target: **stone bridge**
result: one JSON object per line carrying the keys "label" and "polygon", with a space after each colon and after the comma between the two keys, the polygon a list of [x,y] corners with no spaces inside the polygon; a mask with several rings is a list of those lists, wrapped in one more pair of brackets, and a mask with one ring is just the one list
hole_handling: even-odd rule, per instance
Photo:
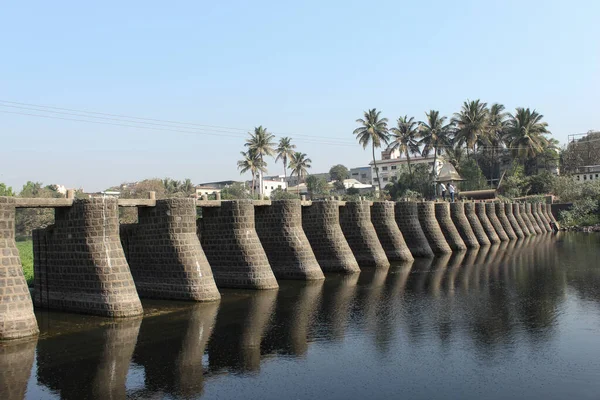
{"label": "stone bridge", "polygon": [[[321,280],[325,273],[356,274],[363,268],[388,268],[391,263],[411,262],[414,257],[429,257],[534,235],[552,231],[550,224],[554,219],[549,206],[539,204],[481,203],[345,202],[337,200],[316,201],[294,200],[264,201],[240,200],[228,201],[187,198],[156,200],[152,192],[149,199],[119,199],[108,197],[74,200],[71,191],[65,199],[51,199],[0,197],[0,341],[37,335],[38,329],[33,307],[37,307],[116,318],[137,316],[144,312],[139,298],[172,299],[202,302],[215,301],[221,297],[218,288],[277,289],[279,279]],[[27,287],[15,241],[14,225],[16,208],[55,208],[55,224],[33,231],[34,255],[34,291]],[[123,225],[118,224],[119,207],[137,207],[138,223]],[[197,218],[197,208],[201,208],[201,218]]]}

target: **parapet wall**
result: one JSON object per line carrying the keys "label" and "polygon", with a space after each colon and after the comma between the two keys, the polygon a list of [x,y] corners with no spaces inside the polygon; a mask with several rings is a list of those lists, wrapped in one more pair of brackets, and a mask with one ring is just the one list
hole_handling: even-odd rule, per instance
{"label": "parapet wall", "polygon": [[395,207],[395,219],[409,249],[414,257],[421,257],[430,258],[434,256],[434,254],[424,233],[418,218],[417,203],[415,202],[396,202]]}
{"label": "parapet wall", "polygon": [[359,266],[340,226],[339,205],[338,201],[314,201],[311,206],[302,207],[302,226],[314,253],[321,268],[325,272],[355,273],[360,271]]}
{"label": "parapet wall", "polygon": [[321,269],[302,227],[302,209],[300,200],[274,200],[270,206],[255,207],[255,220],[256,230],[265,251],[274,274],[279,279],[289,279],[312,280],[325,279]]}
{"label": "parapet wall", "polygon": [[223,201],[220,207],[207,207],[202,209],[201,230],[201,244],[212,269],[215,281],[218,287],[246,288],[251,289],[273,289],[278,288],[278,284],[272,271],[267,257],[255,229],[255,221],[254,206],[251,200]]}
{"label": "parapet wall", "polygon": [[384,250],[379,240],[371,219],[371,206],[370,202],[361,201],[357,202],[346,202],[346,206],[340,207],[340,223],[343,233],[347,240],[360,267],[388,268],[390,264],[387,258]]}
{"label": "parapet wall", "polygon": [[442,254],[451,253],[452,250],[448,244],[435,217],[435,208],[433,202],[419,202],[417,204],[418,218],[424,233],[432,250],[436,254]]}
{"label": "parapet wall", "polygon": [[23,272],[18,250],[14,239],[15,213],[14,198],[0,197],[0,341],[21,338],[39,334],[37,323],[34,313],[32,301]]}
{"label": "parapet wall", "polygon": [[116,199],[106,198],[95,198],[83,200],[76,200],[71,207],[55,209],[55,224],[43,229],[38,229],[33,231],[34,253],[34,304],[39,307],[111,317],[126,317],[142,314],[142,307],[123,250],[119,237],[118,210]]}
{"label": "parapet wall", "polygon": [[[452,250],[459,251],[466,250],[467,247],[455,225],[450,214],[450,203],[444,202],[439,203],[435,203],[435,217],[448,244]],[[459,203],[451,203],[455,205]]]}
{"label": "parapet wall", "polygon": [[[457,231],[467,248],[479,248],[480,244],[473,230],[465,213],[465,203],[459,202],[455,202],[449,204],[450,212],[450,217]],[[474,214],[474,207],[469,210],[476,217]],[[485,232],[483,232],[483,228],[481,228],[481,232],[485,237]],[[485,240],[489,241],[486,235]],[[437,209],[436,214],[437,216]]]}
{"label": "parapet wall", "polygon": [[371,208],[371,219],[379,240],[384,250],[387,257],[390,262],[400,262],[413,261],[414,259],[395,220],[395,202],[383,201],[381,202],[374,202]]}
{"label": "parapet wall", "polygon": [[120,225],[120,236],[127,260],[140,297],[201,301],[211,301],[218,300],[220,296],[209,264],[196,233],[196,208],[194,199],[177,199],[157,200],[155,207],[139,207],[138,212],[138,224]]}
{"label": "parapet wall", "polygon": [[501,242],[501,240],[492,224],[487,215],[486,203],[475,203],[475,208],[477,217],[479,220],[487,236],[491,243],[495,244]]}

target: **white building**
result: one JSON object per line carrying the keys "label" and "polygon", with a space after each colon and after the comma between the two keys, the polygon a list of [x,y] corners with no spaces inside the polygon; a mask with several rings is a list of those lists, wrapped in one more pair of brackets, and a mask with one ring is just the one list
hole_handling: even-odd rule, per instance
{"label": "white building", "polygon": [[[264,196],[270,197],[272,192],[277,189],[286,190],[287,184],[284,179],[282,175],[280,180],[278,177],[274,177],[268,176],[270,177],[264,177],[262,182],[263,188],[262,192]],[[255,193],[259,193],[259,184],[258,179],[255,183]]]}
{"label": "white building", "polygon": [[577,168],[577,172],[573,174],[573,178],[576,182],[581,183],[589,181],[595,181],[600,180],[600,165],[594,165],[590,166],[583,166]]}
{"label": "white building", "polygon": [[[381,152],[382,156],[382,160],[376,160],[377,167],[381,181],[382,187],[394,181],[401,167],[407,166],[407,158],[400,158],[400,154],[398,150],[391,151],[387,149]],[[416,156],[410,158],[411,166],[419,164],[427,164],[429,168],[433,168],[434,157],[432,156],[424,157]],[[438,175],[446,162],[443,156],[438,155],[436,162],[436,175]],[[377,172],[373,160],[369,164],[371,169],[372,179],[372,185],[377,185]]]}
{"label": "white building", "polygon": [[373,180],[372,177],[372,173],[373,169],[369,166],[364,167],[358,167],[349,169],[350,178],[358,181],[363,184],[367,184],[372,185]]}

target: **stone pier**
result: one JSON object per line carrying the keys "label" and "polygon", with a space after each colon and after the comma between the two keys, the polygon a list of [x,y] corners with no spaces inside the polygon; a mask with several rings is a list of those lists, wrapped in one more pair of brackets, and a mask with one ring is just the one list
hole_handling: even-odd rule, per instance
{"label": "stone pier", "polygon": [[421,227],[418,216],[417,203],[415,202],[396,202],[395,207],[395,220],[406,242],[407,246],[414,257],[423,257],[430,258],[434,256],[434,254],[424,233]]}
{"label": "stone pier", "polygon": [[541,218],[538,212],[538,209],[537,204],[533,204],[529,203],[529,205],[531,209],[531,214],[536,223],[540,230],[540,233],[544,233],[547,232],[544,221]]}
{"label": "stone pier", "polygon": [[340,207],[340,225],[348,243],[360,267],[388,268],[390,264],[387,258],[384,250],[379,240],[371,219],[371,203],[366,201],[359,201],[357,202],[346,202],[345,206]]}
{"label": "stone pier", "polygon": [[513,212],[513,204],[511,203],[504,203],[505,210],[505,214],[514,232],[518,238],[523,238],[526,236],[525,235],[518,222]]}
{"label": "stone pier", "polygon": [[477,215],[476,210],[476,203],[468,202],[464,204],[464,213],[469,224],[480,246],[490,246],[491,242],[488,236]]}
{"label": "stone pier", "polygon": [[529,227],[529,225],[522,216],[521,213],[521,208],[522,204],[513,203],[512,208],[513,214],[516,220],[523,232],[525,237],[533,236],[531,235],[535,233],[530,232]]}
{"label": "stone pier", "polygon": [[0,197],[0,341],[21,338],[38,334],[37,322],[33,312],[32,300],[27,286],[14,236],[15,216],[15,208],[14,199],[9,197]]}
{"label": "stone pier", "polygon": [[356,273],[361,271],[358,264],[340,226],[339,205],[338,201],[315,201],[309,206],[302,207],[302,226],[322,271],[327,272]]}
{"label": "stone pier", "polygon": [[552,212],[552,209],[550,204],[546,204],[545,207],[546,214],[550,222],[553,222],[558,229],[559,227],[559,225]]}
{"label": "stone pier", "polygon": [[256,230],[276,278],[282,279],[316,280],[325,278],[302,227],[302,209],[300,200],[279,200],[272,202],[270,206],[261,206],[255,207],[255,218]]}
{"label": "stone pier", "polygon": [[500,243],[501,240],[495,229],[493,225],[487,216],[486,203],[475,203],[476,214],[488,238],[492,244]]}
{"label": "stone pier", "polygon": [[[461,202],[450,203],[450,215],[453,223],[463,241],[468,248],[480,248],[480,243],[465,213],[465,203]],[[485,241],[489,244],[489,240],[480,224],[479,225],[481,234],[485,237]],[[474,208],[473,206],[469,212],[473,212],[473,216],[476,218],[474,214]],[[474,203],[467,203],[472,205]],[[436,217],[437,215],[437,209],[436,211]]]}
{"label": "stone pier", "polygon": [[496,214],[496,208],[494,203],[485,203],[486,214],[493,227],[501,241],[509,241],[510,239],[503,227],[501,223]]}
{"label": "stone pier", "polygon": [[414,259],[395,220],[395,202],[384,201],[382,202],[374,202],[371,208],[371,220],[375,228],[377,235],[382,246],[389,261],[394,262],[402,262],[413,261]]}
{"label": "stone pier", "polygon": [[143,311],[135,286],[119,237],[118,208],[116,198],[93,198],[84,200],[75,200],[71,207],[57,208],[55,212],[55,224],[43,229],[33,230],[34,256],[34,304],[38,307],[111,317],[126,317],[140,315]]}
{"label": "stone pier", "polygon": [[532,213],[531,204],[532,203],[524,203],[523,206],[525,211],[520,214],[529,221],[530,225],[531,225],[530,230],[530,232],[532,228],[535,233],[535,234],[539,234],[543,233]]}
{"label": "stone pier", "polygon": [[[451,218],[450,203],[443,202],[441,203],[435,203],[435,217],[448,244],[452,250],[459,251],[466,250],[467,247],[455,225]],[[453,205],[459,203],[452,203]]]}
{"label": "stone pier", "polygon": [[254,203],[250,200],[222,201],[219,207],[202,207],[202,218],[200,223],[201,239],[201,244],[212,269],[215,281],[218,287],[242,288],[251,289],[273,289],[278,288],[278,284],[271,268],[267,257],[255,229]]}
{"label": "stone pier", "polygon": [[507,235],[510,240],[516,240],[518,237],[514,231],[510,222],[506,215],[505,210],[505,206],[503,202],[494,203],[496,215],[501,224],[504,231]]}
{"label": "stone pier", "polygon": [[448,244],[435,217],[435,208],[433,202],[419,202],[417,204],[418,218],[424,233],[432,250],[436,254],[442,254],[451,253],[452,250]]}
{"label": "stone pier", "polygon": [[540,203],[536,203],[535,205],[536,209],[541,221],[542,221],[544,229],[547,232],[552,232],[551,225],[550,227],[550,222],[546,216],[544,212],[546,206]]}
{"label": "stone pier", "polygon": [[157,200],[155,207],[138,207],[138,224],[120,225],[121,242],[138,292],[140,297],[200,301],[211,301],[218,300],[220,296],[209,264],[196,233],[196,207],[194,199],[183,198],[177,199]]}

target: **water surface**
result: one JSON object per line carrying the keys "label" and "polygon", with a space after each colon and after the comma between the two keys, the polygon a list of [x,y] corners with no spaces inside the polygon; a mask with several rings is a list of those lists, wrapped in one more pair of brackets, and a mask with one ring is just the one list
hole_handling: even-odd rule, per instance
{"label": "water surface", "polygon": [[308,283],[281,280],[279,291],[224,291],[221,302],[210,304],[146,301],[143,307],[153,315],[140,319],[120,321],[62,313],[37,312],[41,333],[40,339],[0,347],[0,398],[83,399],[153,398],[252,399],[378,398],[469,399],[565,399],[597,399],[600,392],[600,235],[570,233],[541,236],[400,266],[384,271],[367,270],[352,276],[328,275],[324,282]]}

